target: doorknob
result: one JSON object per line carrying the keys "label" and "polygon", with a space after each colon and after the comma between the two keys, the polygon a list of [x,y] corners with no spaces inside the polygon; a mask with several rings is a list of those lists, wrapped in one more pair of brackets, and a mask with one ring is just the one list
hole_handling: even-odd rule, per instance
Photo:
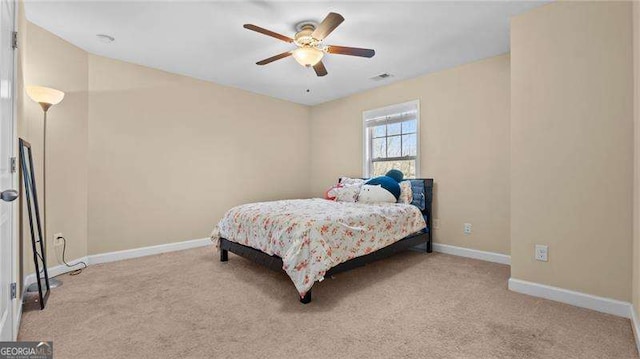
{"label": "doorknob", "polygon": [[10,189],[11,190],[6,190],[1,192],[0,195],[0,199],[6,202],[11,202],[15,200],[18,196],[18,192],[16,190]]}

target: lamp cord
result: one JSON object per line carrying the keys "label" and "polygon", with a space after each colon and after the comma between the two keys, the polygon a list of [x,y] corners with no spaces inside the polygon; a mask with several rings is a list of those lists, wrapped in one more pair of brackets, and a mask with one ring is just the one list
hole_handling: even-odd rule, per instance
{"label": "lamp cord", "polygon": [[84,267],[75,269],[69,272],[65,272],[49,278],[54,278],[67,273],[72,276],[82,273],[83,269],[87,268],[87,264],[83,261],[79,261],[78,263],[72,264],[72,265],[66,262],[65,257],[67,243],[65,238],[61,236],[60,237],[63,241],[62,261],[65,266],[69,268],[73,268],[79,265],[84,265],[82,266]]}

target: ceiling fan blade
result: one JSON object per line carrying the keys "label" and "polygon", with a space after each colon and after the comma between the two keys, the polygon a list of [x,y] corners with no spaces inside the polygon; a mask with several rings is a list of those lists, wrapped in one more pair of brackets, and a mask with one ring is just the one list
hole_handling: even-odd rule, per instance
{"label": "ceiling fan blade", "polygon": [[245,24],[243,27],[250,30],[269,36],[270,36],[288,43],[292,43],[293,39],[291,38],[274,32],[260,27],[252,24]]}
{"label": "ceiling fan blade", "polygon": [[317,28],[313,32],[311,36],[316,39],[320,41],[326,37],[345,20],[340,14],[331,12],[325,18]]}
{"label": "ceiling fan blade", "polygon": [[256,63],[258,65],[265,65],[275,61],[289,56],[292,54],[291,51],[289,51],[271,57],[263,60]]}
{"label": "ceiling fan blade", "polygon": [[322,61],[321,61],[314,65],[313,68],[319,78],[320,77],[327,75],[328,73]]}
{"label": "ceiling fan blade", "polygon": [[371,49],[348,47],[329,45],[327,51],[328,53],[355,56],[371,58],[375,55],[375,50]]}

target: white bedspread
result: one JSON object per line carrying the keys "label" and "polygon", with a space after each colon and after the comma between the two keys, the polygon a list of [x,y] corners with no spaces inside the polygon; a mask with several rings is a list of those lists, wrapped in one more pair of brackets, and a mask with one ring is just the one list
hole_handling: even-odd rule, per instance
{"label": "white bedspread", "polygon": [[218,244],[218,239],[222,238],[257,249],[270,255],[276,255],[282,258],[284,271],[289,275],[302,297],[311,288],[314,282],[323,280],[325,272],[335,266],[350,259],[376,251],[426,227],[424,219],[419,209],[411,204],[384,203],[376,204],[337,202],[321,199],[309,199],[305,200],[287,200],[246,204],[235,207],[228,211],[212,233],[212,240]]}

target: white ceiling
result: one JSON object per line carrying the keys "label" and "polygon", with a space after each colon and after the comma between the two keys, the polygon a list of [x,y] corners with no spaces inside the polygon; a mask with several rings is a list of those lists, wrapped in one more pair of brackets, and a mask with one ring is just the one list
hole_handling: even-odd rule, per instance
{"label": "white ceiling", "polygon": [[[334,2],[325,1],[273,2],[255,1],[212,1],[27,1],[25,7],[28,20],[92,53],[235,87],[307,105],[317,104],[390,83],[504,53],[509,50],[509,17],[546,3],[542,1],[477,2],[391,2],[369,1]],[[346,20],[324,41],[328,44],[370,48],[377,50],[372,59],[328,54],[323,61],[329,74],[321,79],[312,70],[302,67],[291,57],[263,66],[256,66],[255,62],[290,49],[296,46],[244,29],[242,24],[251,23],[291,37],[295,33],[294,24],[304,20],[321,21],[329,11],[341,13]],[[117,40],[107,45],[99,41],[95,34],[109,34]],[[393,74],[392,78],[375,82],[371,78],[385,72]]]}

